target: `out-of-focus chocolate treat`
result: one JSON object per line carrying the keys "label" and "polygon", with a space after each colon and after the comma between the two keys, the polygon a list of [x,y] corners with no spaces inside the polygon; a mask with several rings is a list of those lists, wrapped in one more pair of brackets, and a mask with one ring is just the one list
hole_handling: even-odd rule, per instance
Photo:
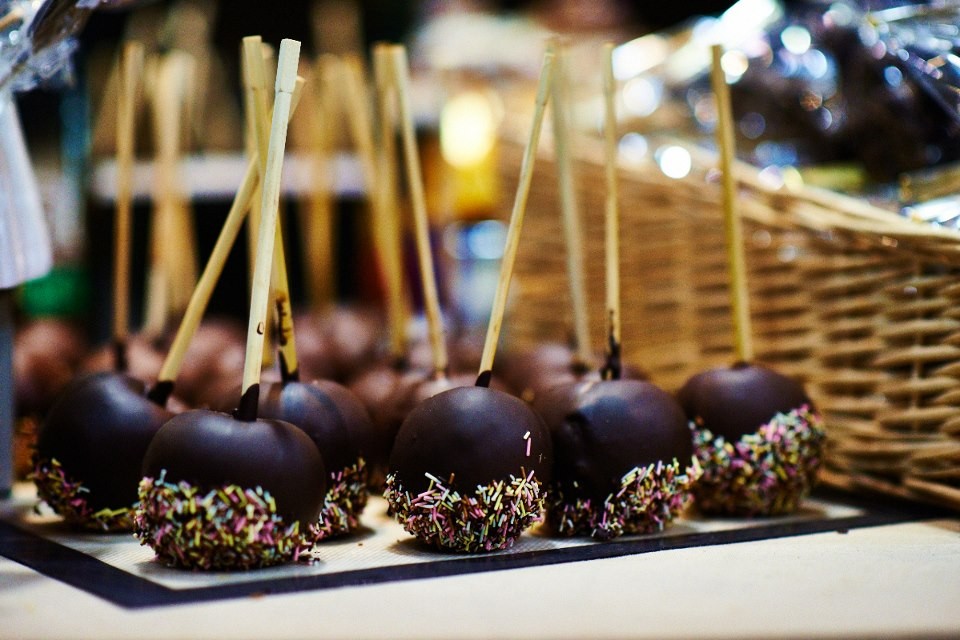
{"label": "out-of-focus chocolate treat", "polygon": [[537,407],[551,431],[555,455],[554,480],[550,489],[548,520],[560,535],[590,535],[599,539],[608,539],[623,534],[660,530],[678,514],[688,499],[690,486],[699,474],[693,456],[692,438],[682,409],[670,394],[647,382],[632,380],[571,383],[553,388],[538,399]]}
{"label": "out-of-focus chocolate treat", "polygon": [[[549,481],[552,453],[550,437],[541,419],[521,400],[503,392],[476,386],[452,388],[424,400],[408,415],[397,436],[391,456],[385,496],[405,529],[427,543],[441,548],[472,552],[505,548],[513,544],[522,531],[539,519],[542,508],[541,483]],[[429,503],[433,508],[422,508]]]}
{"label": "out-of-focus chocolate treat", "polygon": [[16,332],[13,350],[13,370],[15,411],[18,416],[43,416],[56,398],[74,377],[86,348],[86,343],[79,329],[70,323],[53,319],[39,319],[28,323]]}
{"label": "out-of-focus chocolate treat", "polygon": [[766,367],[740,362],[729,368],[716,368],[695,375],[678,391],[678,398],[686,413],[693,431],[696,456],[704,470],[704,476],[694,489],[697,507],[702,511],[711,514],[744,516],[781,514],[795,511],[813,487],[822,458],[825,434],[823,422],[801,384]]}
{"label": "out-of-focus chocolate treat", "polygon": [[259,408],[261,416],[287,421],[303,430],[314,442],[321,454],[328,474],[328,490],[319,521],[323,538],[347,533],[359,527],[359,518],[367,501],[367,472],[364,451],[372,446],[372,426],[368,413],[360,402],[347,388],[331,381],[316,381],[309,383],[293,382],[268,384],[261,389]]}
{"label": "out-of-focus chocolate treat", "polygon": [[172,414],[147,399],[145,383],[126,375],[102,371],[79,378],[68,386],[51,409],[38,432],[34,477],[40,497],[69,522],[92,529],[113,530],[129,529],[132,525],[132,509],[136,502],[141,465],[150,442],[161,426]]}
{"label": "out-of-focus chocolate treat", "polygon": [[304,315],[295,319],[298,358],[302,379],[329,379],[339,382],[350,380],[376,359],[383,334],[381,323],[378,315],[369,310],[350,307],[336,307],[323,313]]}

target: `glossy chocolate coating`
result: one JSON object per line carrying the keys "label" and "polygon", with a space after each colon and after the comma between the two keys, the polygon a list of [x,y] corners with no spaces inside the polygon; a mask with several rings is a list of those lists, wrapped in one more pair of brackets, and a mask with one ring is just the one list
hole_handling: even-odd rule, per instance
{"label": "glossy chocolate coating", "polygon": [[812,405],[801,384],[764,366],[740,362],[729,368],[717,368],[708,370],[691,377],[676,395],[689,419],[731,442],[746,434],[754,433],[778,413],[786,413],[805,404]]}
{"label": "glossy chocolate coating", "polygon": [[310,383],[296,382],[266,384],[260,389],[259,410],[262,417],[286,421],[302,429],[315,443],[329,471],[336,472],[355,464],[364,451],[370,447],[372,425],[367,411],[356,397],[345,387],[330,381],[319,380]]}
{"label": "glossy chocolate coating", "polygon": [[240,421],[225,413],[203,410],[196,410],[177,415],[162,426],[148,449],[142,466],[142,476],[156,478],[166,469],[166,481],[172,483],[186,481],[204,491],[232,484],[245,488],[261,487],[275,499],[278,513],[286,519],[298,520],[303,526],[315,522],[319,514],[326,491],[326,474],[322,458],[312,440],[299,428],[279,420]]}
{"label": "glossy chocolate coating", "polygon": [[619,487],[623,476],[632,469],[662,461],[669,464],[675,458],[683,465],[689,464],[693,454],[692,439],[683,410],[670,394],[650,383],[636,380],[617,380],[570,384],[552,389],[541,400],[539,405],[553,439],[555,461],[554,479],[568,495],[602,500]]}
{"label": "glossy chocolate coating", "polygon": [[[355,381],[351,388],[369,409],[373,424],[373,437],[372,450],[376,452],[370,460],[371,484],[376,485],[382,481],[396,436],[403,422],[413,409],[423,401],[441,392],[458,387],[473,386],[476,381],[476,372],[461,373],[437,377],[419,369],[400,371],[388,366],[373,368]],[[502,391],[506,389],[495,377],[490,387]]]}
{"label": "glossy chocolate coating", "polygon": [[[452,487],[461,492],[473,492],[477,486],[508,479],[522,470],[533,471],[540,482],[549,481],[552,458],[552,447],[548,432],[541,419],[522,401],[506,393],[488,388],[470,386],[451,389],[426,399],[411,412],[400,428],[390,459],[389,470],[395,473],[403,489],[415,494],[427,490],[430,480],[423,474],[428,473],[445,482],[453,475]],[[527,454],[528,441],[523,437],[529,432],[530,455]]]}
{"label": "glossy chocolate coating", "polygon": [[40,460],[57,459],[68,477],[83,484],[90,492],[85,496],[92,509],[129,507],[137,502],[137,489],[141,476],[141,465],[150,442],[161,426],[172,414],[147,399],[145,385],[132,377],[112,372],[101,372],[82,377],[70,384],[53,406],[38,433],[37,453]]}

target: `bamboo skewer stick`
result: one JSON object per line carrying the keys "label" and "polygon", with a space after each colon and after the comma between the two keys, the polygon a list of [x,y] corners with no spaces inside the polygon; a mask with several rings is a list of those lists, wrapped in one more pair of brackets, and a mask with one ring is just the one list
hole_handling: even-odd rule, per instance
{"label": "bamboo skewer stick", "polygon": [[116,213],[114,247],[114,296],[113,319],[114,366],[117,371],[125,372],[129,368],[126,354],[129,335],[129,300],[132,215],[133,195],[132,190],[135,143],[136,112],[144,66],[144,48],[138,43],[131,42],[124,47],[121,57],[119,77],[120,81],[116,151],[117,155],[117,178]]}
{"label": "bamboo skewer stick", "polygon": [[441,378],[447,375],[448,359],[429,232],[429,224],[424,187],[415,135],[409,84],[409,73],[405,48],[399,45],[390,46],[391,66],[396,89],[405,164],[413,211],[415,234],[429,335],[432,348],[434,375]]}
{"label": "bamboo skewer stick", "polygon": [[544,56],[540,74],[532,126],[522,160],[518,185],[508,230],[505,249],[485,340],[476,385],[488,388],[492,377],[492,368],[503,319],[524,218],[544,115],[554,79],[554,54],[548,50]]}
{"label": "bamboo skewer stick", "polygon": [[720,164],[722,176],[722,191],[724,222],[726,238],[733,319],[735,356],[738,361],[750,362],[753,358],[753,351],[746,268],[741,220],[737,211],[735,178],[733,174],[735,147],[733,132],[732,111],[729,90],[721,64],[722,50],[721,45],[713,45],[712,50],[711,84],[717,100],[717,140],[720,151]]}
{"label": "bamboo skewer stick", "polygon": [[[175,204],[173,222],[173,228],[176,234],[176,245],[180,249],[174,253],[175,277],[170,283],[170,312],[178,316],[184,311],[198,277],[196,234],[190,198],[180,187],[174,192],[172,200]],[[179,75],[181,79],[181,93],[179,103],[180,112],[177,121],[177,142],[174,155],[178,178],[180,165],[184,155],[189,149],[192,142],[191,122],[193,115],[197,71],[195,59],[189,54],[176,52]]]}
{"label": "bamboo skewer stick", "polygon": [[335,299],[335,209],[331,175],[332,171],[331,159],[334,149],[332,129],[338,115],[335,97],[342,86],[339,60],[332,56],[321,56],[314,66],[315,81],[312,85],[311,97],[312,107],[309,120],[303,121],[309,146],[310,165],[313,187],[305,203],[305,215],[300,215],[303,232],[305,260],[305,277],[311,308],[324,309],[333,306]]}
{"label": "bamboo skewer stick", "polygon": [[0,31],[13,25],[22,20],[23,14],[21,7],[16,6],[0,18]]}
{"label": "bamboo skewer stick", "polygon": [[258,240],[257,261],[251,299],[251,307],[247,335],[247,344],[242,383],[242,393],[239,406],[235,414],[238,419],[250,421],[256,419],[266,317],[271,290],[270,275],[273,260],[280,193],[280,184],[292,95],[296,85],[297,69],[299,58],[300,42],[284,39],[280,47],[272,123],[267,153],[266,169],[262,187],[261,222]]}
{"label": "bamboo skewer stick", "polygon": [[[248,214],[253,211],[252,201],[260,192],[260,181],[259,156],[255,153],[248,163],[244,176],[216,242],[191,297],[176,334],[159,372],[157,382],[147,395],[158,404],[164,405],[173,391],[175,381],[180,371],[187,350],[199,326],[224,267]],[[305,81],[301,78],[297,78],[290,109],[290,118],[296,111]]]}
{"label": "bamboo skewer stick", "polygon": [[562,223],[567,251],[567,267],[574,324],[574,368],[586,368],[591,359],[588,306],[585,284],[582,228],[576,192],[576,182],[569,150],[570,141],[569,118],[569,80],[566,65],[566,48],[561,42],[552,45],[555,57],[555,76],[552,92],[552,117]]}
{"label": "bamboo skewer stick", "polygon": [[[241,78],[243,90],[244,122],[245,126],[244,137],[244,147],[247,158],[259,157],[255,117],[256,110],[255,105],[258,98],[255,94],[251,75],[250,64],[245,53],[245,49],[241,46]],[[253,273],[256,257],[257,235],[260,217],[259,206],[260,197],[259,195],[260,183],[258,182],[252,205],[248,217],[249,223],[247,227],[249,278],[252,286]]]}
{"label": "bamboo skewer stick", "polygon": [[179,72],[175,57],[168,55],[156,60],[156,73],[152,96],[154,144],[156,150],[154,192],[154,205],[150,228],[148,277],[145,306],[145,319],[142,332],[149,339],[158,339],[165,330],[171,303],[170,294],[174,277],[172,256],[164,248],[165,240],[174,236],[175,192],[179,187],[177,172],[177,155],[180,107],[179,103],[182,93]]}
{"label": "bamboo skewer stick", "polygon": [[[274,230],[275,238],[273,245],[273,266],[271,272],[271,295],[277,315],[278,347],[280,357],[281,373],[284,381],[296,380],[298,376],[298,365],[287,269],[281,226],[278,220]],[[244,37],[244,49],[250,71],[249,79],[253,85],[256,139],[259,153],[262,185],[266,185],[266,160],[268,151],[270,114],[266,86],[266,64],[264,60],[260,36]]]}
{"label": "bamboo skewer stick", "polygon": [[[373,123],[363,61],[356,55],[347,55],[343,61],[343,74],[347,117],[353,143],[359,156],[365,183],[371,196],[371,209],[372,235],[378,260],[383,271],[386,300],[390,360],[399,365],[406,361],[406,315],[403,296],[402,261],[400,253],[400,235],[396,211],[389,208],[389,197],[379,183],[387,181],[377,174],[381,169],[386,174],[395,175],[395,168],[378,167],[379,162],[388,160],[383,150],[379,149],[373,134]],[[385,112],[380,115],[384,130],[391,138],[395,127],[390,114]],[[381,62],[381,76],[387,70]],[[389,82],[389,78],[384,77],[382,82]]]}
{"label": "bamboo skewer stick", "polygon": [[193,66],[193,59],[186,53],[175,51],[160,58],[154,58],[148,65],[154,69],[152,86],[153,128],[156,156],[154,162],[154,209],[151,221],[149,251],[150,255],[143,335],[155,340],[164,334],[172,314],[182,312],[197,276],[195,236],[187,197],[183,190],[180,177],[180,167],[183,145],[185,104]]}
{"label": "bamboo skewer stick", "polygon": [[621,354],[621,308],[620,285],[619,211],[617,169],[617,126],[615,96],[616,85],[613,73],[612,57],[614,46],[611,42],[604,45],[603,75],[605,162],[605,246],[607,335],[606,346],[606,361],[602,373],[605,380],[620,379],[622,371]]}
{"label": "bamboo skewer stick", "polygon": [[395,89],[391,80],[389,44],[379,44],[374,47],[373,55],[379,129],[375,154],[376,163],[375,182],[370,184],[374,195],[374,212],[376,220],[376,230],[375,237],[380,247],[380,257],[382,261],[387,299],[386,305],[390,339],[390,352],[392,361],[400,366],[407,358],[406,329],[407,312],[403,295],[403,271],[402,238],[397,192],[396,139],[396,118],[393,110]]}

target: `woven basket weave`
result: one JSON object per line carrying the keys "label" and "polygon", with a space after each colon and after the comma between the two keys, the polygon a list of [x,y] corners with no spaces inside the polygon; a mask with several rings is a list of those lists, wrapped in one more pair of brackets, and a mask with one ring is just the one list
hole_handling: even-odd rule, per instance
{"label": "woven basket weave", "polygon": [[[829,444],[824,480],[849,487],[868,488],[914,499],[934,500],[960,509],[960,234],[909,221],[852,198],[809,188],[793,189],[765,184],[755,168],[737,164],[740,210],[743,216],[756,359],[803,381],[828,422]],[[733,353],[726,259],[721,221],[719,184],[709,179],[712,157],[693,150],[694,170],[684,179],[666,178],[653,163],[619,167],[621,215],[622,331],[625,360],[648,371],[656,383],[673,390],[699,370],[732,363]],[[572,327],[555,167],[548,142],[538,157],[515,274],[515,298],[507,326],[512,344],[521,348],[548,340],[566,340]],[[604,181],[601,149],[585,140],[574,159],[586,241],[585,252],[592,339],[598,349],[603,343],[603,241]],[[500,145],[504,193],[513,193],[522,148],[509,138]]]}

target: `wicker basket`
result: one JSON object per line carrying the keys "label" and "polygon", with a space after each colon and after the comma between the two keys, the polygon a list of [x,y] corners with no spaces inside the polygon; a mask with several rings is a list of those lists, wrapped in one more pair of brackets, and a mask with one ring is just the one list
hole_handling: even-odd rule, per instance
{"label": "wicker basket", "polygon": [[[914,499],[933,500],[960,509],[960,234],[912,222],[849,197],[809,188],[793,189],[765,184],[756,168],[736,165],[746,242],[756,359],[802,380],[828,421],[829,447],[824,480],[845,486],[878,490]],[[713,157],[693,150],[694,170],[680,181],[664,176],[653,163],[619,167],[624,359],[647,370],[655,381],[669,389],[677,388],[687,377],[707,367],[729,364],[733,353],[719,186],[708,178]],[[524,348],[545,340],[566,340],[572,326],[554,164],[548,141],[539,154],[516,271],[516,297],[507,326],[512,344]],[[584,140],[575,159],[581,215],[584,221],[592,339],[598,347],[603,344],[603,170],[601,148]],[[522,149],[515,141],[502,141],[503,193],[513,193]]]}

